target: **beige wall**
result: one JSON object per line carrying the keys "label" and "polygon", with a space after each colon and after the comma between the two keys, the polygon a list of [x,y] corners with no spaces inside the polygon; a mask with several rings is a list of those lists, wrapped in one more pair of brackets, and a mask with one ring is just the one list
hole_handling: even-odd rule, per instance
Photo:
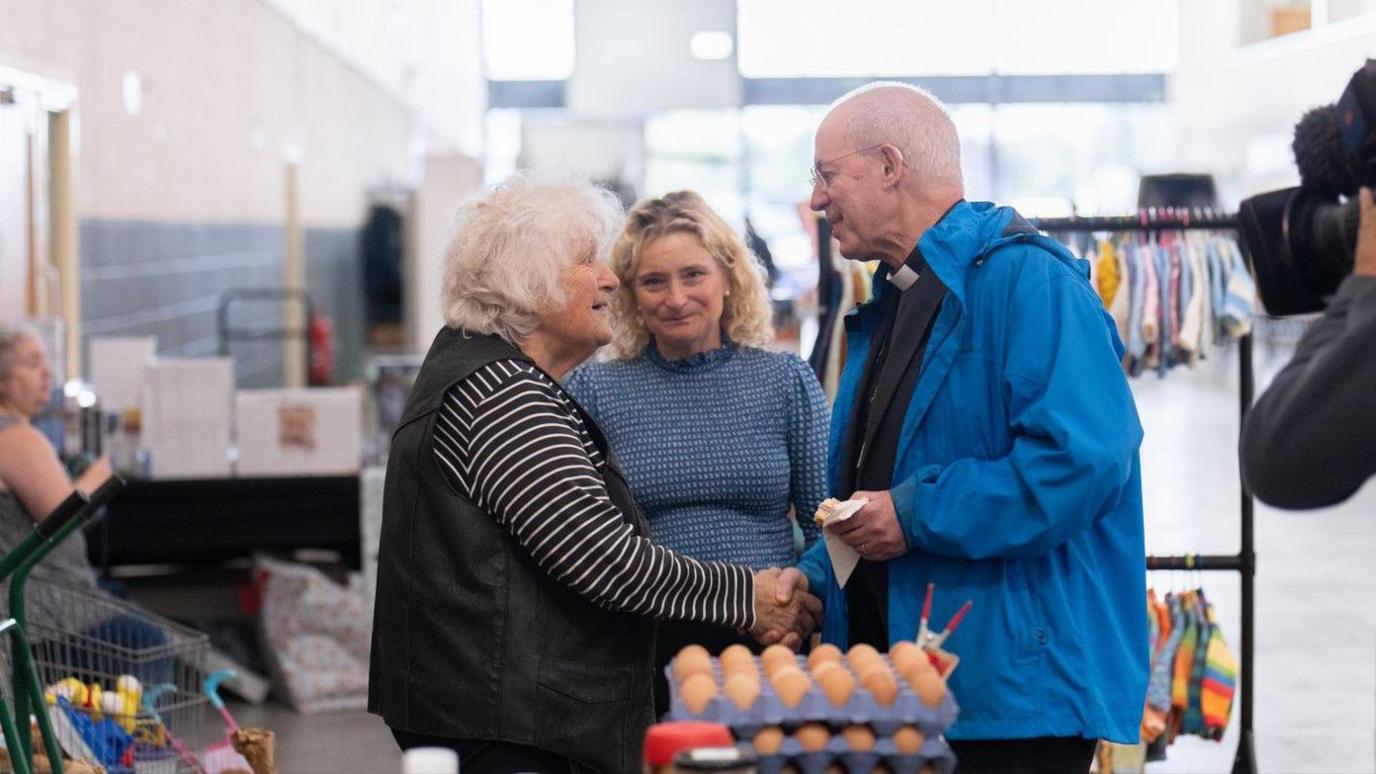
{"label": "beige wall", "polygon": [[[451,147],[407,102],[306,31],[271,2],[253,0],[5,0],[0,33],[0,64],[69,82],[77,88],[77,205],[79,217],[202,222],[280,222],[284,212],[285,162],[300,159],[300,211],[304,225],[357,225],[363,217],[366,187],[386,180],[415,182],[427,147]],[[122,83],[126,71],[139,74],[142,107],[136,115],[125,110]],[[480,71],[453,72],[454,80],[480,82]]]}
{"label": "beige wall", "polygon": [[432,138],[433,152],[444,152],[451,148],[475,158],[481,155],[483,134],[482,114],[486,103],[486,85],[483,81],[479,0],[268,0],[301,28],[376,81],[415,112]]}

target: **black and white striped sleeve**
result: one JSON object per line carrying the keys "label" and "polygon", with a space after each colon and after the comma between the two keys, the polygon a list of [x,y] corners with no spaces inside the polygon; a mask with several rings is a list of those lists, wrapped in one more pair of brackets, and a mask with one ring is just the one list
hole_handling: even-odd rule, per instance
{"label": "black and white striped sleeve", "polygon": [[753,576],[749,568],[688,558],[638,537],[609,498],[599,469],[606,462],[557,386],[528,364],[501,360],[478,371],[448,390],[440,410],[435,433],[435,452],[447,476],[456,487],[505,527],[547,573],[601,607],[670,619],[706,622],[746,629],[753,625]]}

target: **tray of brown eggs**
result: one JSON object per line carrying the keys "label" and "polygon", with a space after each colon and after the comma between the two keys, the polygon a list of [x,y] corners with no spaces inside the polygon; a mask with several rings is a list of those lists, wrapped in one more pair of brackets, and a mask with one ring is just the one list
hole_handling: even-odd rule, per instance
{"label": "tray of brown eggs", "polygon": [[932,657],[912,642],[899,642],[885,656],[869,645],[859,644],[844,653],[831,644],[819,645],[805,658],[780,645],[768,647],[758,658],[740,644],[727,647],[716,660],[702,646],[690,645],[679,652],[667,668],[672,689],[671,720],[704,720],[728,725],[740,742],[752,748],[760,760],[759,771],[768,774],[790,766],[806,774],[821,774],[834,765],[854,773],[886,768],[894,774],[950,774],[956,762],[942,735],[955,720],[959,709]]}

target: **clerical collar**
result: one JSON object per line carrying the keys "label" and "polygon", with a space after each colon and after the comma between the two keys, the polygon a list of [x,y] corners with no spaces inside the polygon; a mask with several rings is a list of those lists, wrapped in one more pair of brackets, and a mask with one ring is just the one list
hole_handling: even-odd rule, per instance
{"label": "clerical collar", "polygon": [[888,280],[902,292],[908,290],[917,280],[925,267],[925,261],[918,247],[914,248],[900,268],[889,275]]}
{"label": "clerical collar", "polygon": [[[920,251],[919,245],[914,247],[901,267],[889,275],[888,280],[902,292],[908,290],[917,280],[926,268],[926,262]],[[937,221],[938,224],[946,218],[958,205],[964,201],[963,197],[952,203]]]}

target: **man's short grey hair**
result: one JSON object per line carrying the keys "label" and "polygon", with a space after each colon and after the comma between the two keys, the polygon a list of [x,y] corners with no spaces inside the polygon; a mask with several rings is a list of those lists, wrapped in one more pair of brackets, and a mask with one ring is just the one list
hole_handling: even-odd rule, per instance
{"label": "man's short grey hair", "polygon": [[515,344],[537,329],[541,316],[562,306],[566,299],[560,280],[565,269],[590,251],[604,259],[625,215],[615,194],[586,182],[541,180],[520,172],[466,201],[458,208],[444,255],[442,310],[448,326],[477,334],[495,334]]}
{"label": "man's short grey hair", "polygon": [[0,323],[0,380],[9,378],[13,371],[16,344],[25,337],[39,338],[36,330],[27,324],[12,322]]}
{"label": "man's short grey hair", "polygon": [[963,188],[959,139],[955,126],[945,107],[930,93],[918,87],[896,81],[876,81],[851,91],[833,103],[832,109],[845,106],[847,113],[846,133],[855,150],[887,143],[896,146],[902,153],[906,164],[915,171],[920,182]]}

